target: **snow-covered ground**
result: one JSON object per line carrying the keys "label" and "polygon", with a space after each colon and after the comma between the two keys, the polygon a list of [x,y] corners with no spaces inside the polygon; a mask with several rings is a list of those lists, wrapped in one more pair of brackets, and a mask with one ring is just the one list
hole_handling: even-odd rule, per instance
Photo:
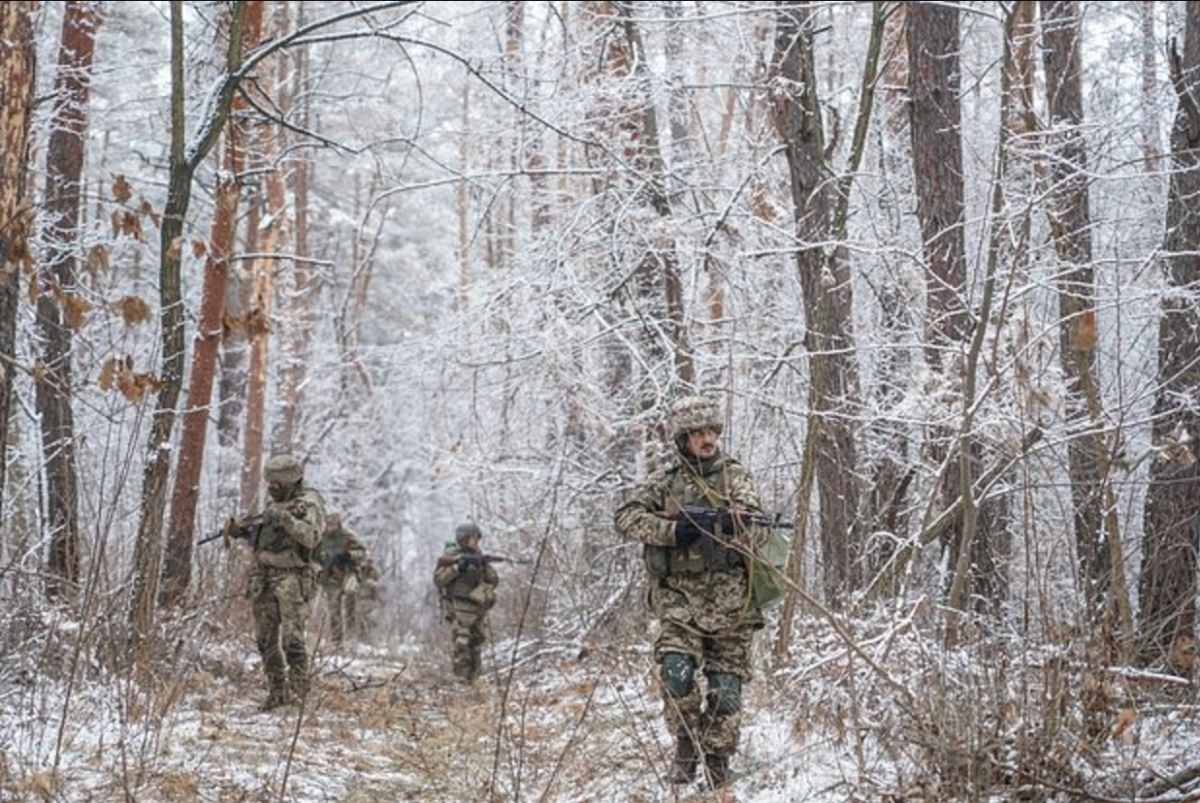
{"label": "snow-covered ground", "polygon": [[[359,645],[315,657],[316,681],[306,707],[257,712],[265,690],[249,636],[215,639],[169,674],[124,681],[108,679],[97,665],[71,685],[41,677],[30,667],[7,666],[0,689],[0,802],[92,801],[374,803],[398,801],[628,801],[715,800],[701,787],[674,788],[665,781],[671,755],[646,644],[581,651],[542,644],[499,642],[488,651],[486,680],[469,689],[450,681],[445,654],[433,642],[386,647]],[[807,654],[785,670],[762,668],[749,690],[742,748],[733,765],[739,776],[722,799],[756,803],[972,800],[1078,800],[1084,788],[1100,800],[1194,801],[1194,779],[1172,785],[1154,781],[1200,762],[1200,730],[1192,685],[1144,677],[1132,681],[1113,672],[1107,687],[1124,694],[1097,718],[1109,729],[1090,746],[1078,738],[1087,696],[1075,694],[1067,665],[1050,675],[1048,655],[1017,670],[1010,660],[947,669],[953,662],[921,656],[917,639],[891,640],[889,667],[903,692],[854,666],[832,637],[813,627],[804,637]],[[1143,709],[1132,709],[1133,687],[1154,686],[1154,699],[1139,691]],[[987,791],[969,781],[974,775],[990,778]],[[1158,789],[1149,799],[1130,796],[1139,789]],[[1033,678],[1062,680],[1035,690]]]}

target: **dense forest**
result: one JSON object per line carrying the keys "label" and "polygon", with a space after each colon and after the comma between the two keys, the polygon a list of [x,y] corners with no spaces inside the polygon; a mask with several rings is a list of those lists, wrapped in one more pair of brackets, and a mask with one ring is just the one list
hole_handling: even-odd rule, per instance
{"label": "dense forest", "polygon": [[[358,800],[352,794],[287,784],[169,792],[155,763],[171,750],[164,725],[220,681],[232,696],[256,694],[243,546],[197,543],[264,504],[263,465],[275,453],[299,455],[312,484],[369,546],[382,573],[386,604],[368,653],[325,672],[330,707],[431,747],[408,771],[441,781],[373,789],[401,800],[655,800],[659,787],[595,769],[655,740],[653,702],[631,703],[615,677],[647,674],[642,553],[613,529],[612,511],[636,481],[671,457],[662,426],[671,400],[699,391],[721,403],[724,447],[754,474],[766,508],[793,522],[785,597],[759,638],[758,722],[745,769],[771,779],[738,790],[749,800],[1200,800],[1196,690],[1200,444],[1200,2],[1021,0],[1017,2],[390,2],[9,0],[0,10],[0,642],[0,800]],[[431,564],[460,521],[480,522],[488,549],[530,562],[506,567],[491,648],[500,727],[410,689],[436,690],[442,644]],[[108,780],[91,786],[74,774],[70,734],[109,717],[140,752],[104,761]],[[481,774],[448,779],[435,751],[463,748],[430,736],[430,717],[487,741]],[[554,714],[571,737],[540,754],[525,720]],[[810,779],[814,739],[849,763],[836,781]]]}

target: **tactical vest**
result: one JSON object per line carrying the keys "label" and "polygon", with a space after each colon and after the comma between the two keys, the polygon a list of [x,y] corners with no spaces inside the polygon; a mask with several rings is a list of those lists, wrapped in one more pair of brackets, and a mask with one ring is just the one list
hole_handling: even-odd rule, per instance
{"label": "tactical vest", "polygon": [[281,525],[264,523],[261,528],[255,553],[257,561],[264,565],[276,568],[291,569],[308,567],[312,550],[301,545],[284,530]]}
{"label": "tactical vest", "polygon": [[[743,565],[743,555],[736,550],[726,547],[717,540],[699,539],[687,548],[652,546],[644,547],[644,558],[647,570],[653,576],[661,578],[673,575],[695,575],[710,571],[723,571],[740,570]],[[683,505],[697,505],[707,507],[728,506],[729,502],[726,490],[726,472],[724,468],[732,459],[721,456],[711,474],[700,473],[680,465],[669,470],[670,484],[665,502],[665,512],[674,517]],[[733,534],[719,534],[728,539]]]}
{"label": "tactical vest", "polygon": [[[445,592],[448,597],[478,603],[476,597],[471,594],[483,582],[484,574],[484,568],[482,564],[472,562],[467,569],[459,574],[452,583],[446,587]],[[469,554],[480,554],[463,549],[455,543],[447,546],[445,554],[456,557]]]}

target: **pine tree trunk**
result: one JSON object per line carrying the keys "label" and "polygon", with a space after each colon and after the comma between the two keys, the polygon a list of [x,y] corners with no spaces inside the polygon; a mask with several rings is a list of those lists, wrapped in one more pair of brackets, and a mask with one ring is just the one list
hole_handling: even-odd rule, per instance
{"label": "pine tree trunk", "polygon": [[[174,485],[171,500],[167,550],[163,571],[160,605],[168,607],[180,605],[191,583],[196,516],[219,347],[224,331],[225,296],[229,274],[229,258],[233,252],[244,165],[245,129],[236,121],[237,113],[247,107],[244,98],[237,97],[231,106],[234,118],[225,133],[224,171],[217,183],[214,214],[204,266],[201,304],[193,346],[187,404],[183,414]],[[264,0],[249,0],[244,18],[244,36],[246,47],[253,48],[260,42]]]}
{"label": "pine tree trunk", "polygon": [[48,561],[49,581],[46,589],[51,596],[72,596],[79,586],[80,554],[75,428],[73,411],[72,332],[79,322],[70,320],[69,305],[76,296],[80,217],[82,202],[81,182],[96,31],[101,19],[96,4],[85,0],[70,0],[65,4],[54,96],[56,100],[47,153],[46,208],[49,220],[46,235],[45,259],[41,269],[42,291],[38,295],[37,320],[43,339],[42,373],[36,385],[36,401],[41,423],[46,475],[46,508],[51,540]]}

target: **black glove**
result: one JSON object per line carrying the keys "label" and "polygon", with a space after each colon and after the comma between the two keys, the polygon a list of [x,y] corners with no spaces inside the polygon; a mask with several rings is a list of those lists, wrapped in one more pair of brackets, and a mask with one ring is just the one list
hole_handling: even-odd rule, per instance
{"label": "black glove", "polygon": [[725,535],[731,535],[735,533],[737,524],[737,516],[730,508],[721,508],[718,512],[718,524],[721,532]]}
{"label": "black glove", "polygon": [[674,530],[675,546],[679,548],[688,548],[706,533],[694,520],[687,516],[681,515],[679,519],[674,522]]}

